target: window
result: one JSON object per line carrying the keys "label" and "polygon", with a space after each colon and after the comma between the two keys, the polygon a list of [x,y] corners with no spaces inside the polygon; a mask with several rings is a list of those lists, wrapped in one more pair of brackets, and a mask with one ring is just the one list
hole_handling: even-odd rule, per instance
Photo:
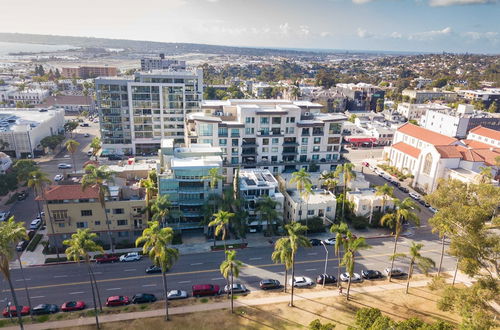
{"label": "window", "polygon": [[271,161],[273,162],[277,162],[278,158],[277,156],[271,156]]}
{"label": "window", "polygon": [[294,134],[294,127],[286,127],[285,129],[285,133],[288,134]]}
{"label": "window", "polygon": [[52,212],[52,216],[55,221],[58,221],[65,220],[68,218],[67,214],[67,210],[55,210],[53,211]]}
{"label": "window", "polygon": [[302,154],[307,154],[308,148],[307,146],[302,146],[300,152]]}
{"label": "window", "polygon": [[338,137],[329,137],[328,140],[328,144],[336,144],[340,143],[340,138]]}
{"label": "window", "polygon": [[81,210],[81,216],[92,216],[92,210]]}
{"label": "window", "polygon": [[286,123],[295,123],[295,117],[287,117],[286,119]]}
{"label": "window", "polygon": [[239,148],[231,148],[231,154],[234,155],[238,155]]}
{"label": "window", "polygon": [[275,145],[279,144],[279,138],[272,138],[272,144]]}
{"label": "window", "polygon": [[317,137],[315,138],[314,139],[314,144],[320,144],[321,142],[321,138]]}
{"label": "window", "polygon": [[308,210],[307,214],[310,215],[314,215],[314,210]]}
{"label": "window", "polygon": [[129,236],[129,232],[127,231],[119,231],[118,233],[118,237],[127,237]]}
{"label": "window", "polygon": [[269,152],[269,148],[267,147],[263,147],[262,150],[263,153],[268,153]]}
{"label": "window", "polygon": [[238,146],[239,142],[239,140],[237,139],[232,139],[232,146]]}
{"label": "window", "polygon": [[252,123],[252,124],[255,123],[255,118],[253,117],[246,117],[245,119],[245,123],[249,124]]}
{"label": "window", "polygon": [[317,154],[313,155],[312,156],[312,160],[318,160],[319,159],[319,155]]}
{"label": "window", "polygon": [[326,211],[327,209],[327,212],[331,212],[331,207],[327,207]]}
{"label": "window", "polygon": [[261,117],[260,120],[260,124],[269,124],[269,118],[267,117]]}
{"label": "window", "polygon": [[332,146],[327,146],[327,147],[326,151],[329,152],[331,152],[333,150]]}
{"label": "window", "polygon": [[227,139],[219,139],[219,145],[224,146],[228,145],[227,144]]}
{"label": "window", "polygon": [[265,145],[269,145],[269,139],[268,138],[264,138],[262,141],[262,144]]}
{"label": "window", "polygon": [[272,153],[277,153],[279,150],[279,148],[277,147],[272,147],[271,150]]}
{"label": "window", "polygon": [[58,223],[58,225],[60,228],[64,228],[65,227],[65,223]]}
{"label": "window", "polygon": [[254,134],[254,128],[245,128],[245,134],[249,135]]}
{"label": "window", "polygon": [[88,222],[76,222],[76,227],[79,228],[88,228]]}
{"label": "window", "polygon": [[213,134],[213,128],[212,124],[199,124],[199,135],[202,136],[212,136]]}
{"label": "window", "polygon": [[320,147],[318,146],[313,146],[313,152],[319,152],[320,151]]}
{"label": "window", "polygon": [[123,208],[119,208],[117,209],[113,209],[113,214],[124,214],[124,210]]}
{"label": "window", "polygon": [[272,124],[281,124],[281,117],[272,117]]}
{"label": "window", "polygon": [[99,221],[95,221],[94,224],[96,226],[100,226],[101,224],[101,222]]}
{"label": "window", "polygon": [[302,131],[302,136],[308,136],[310,135],[310,131],[309,128],[303,128]]}
{"label": "window", "polygon": [[308,138],[302,138],[301,143],[303,145],[307,145],[308,143]]}
{"label": "window", "polygon": [[432,157],[431,153],[428,153],[425,157],[423,171],[424,174],[430,175],[430,173],[432,165],[433,160]]}
{"label": "window", "polygon": [[128,220],[117,220],[117,225],[120,226],[124,226],[128,225]]}
{"label": "window", "polygon": [[232,157],[231,160],[231,164],[238,164],[239,158],[240,157]]}
{"label": "window", "polygon": [[231,129],[231,136],[234,137],[239,137],[239,129]]}

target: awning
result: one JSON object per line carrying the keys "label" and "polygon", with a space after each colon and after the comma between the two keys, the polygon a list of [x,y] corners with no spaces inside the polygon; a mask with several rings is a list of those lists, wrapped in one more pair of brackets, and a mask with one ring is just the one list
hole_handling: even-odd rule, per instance
{"label": "awning", "polygon": [[377,139],[373,137],[344,137],[345,140],[352,143],[373,143],[377,141]]}

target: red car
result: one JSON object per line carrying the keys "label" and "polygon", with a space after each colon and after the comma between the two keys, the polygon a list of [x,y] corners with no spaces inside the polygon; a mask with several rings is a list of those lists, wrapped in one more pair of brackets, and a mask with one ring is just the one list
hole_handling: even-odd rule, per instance
{"label": "red car", "polygon": [[220,287],[217,285],[208,284],[204,284],[202,285],[193,285],[192,288],[193,296],[195,297],[208,296],[212,296],[220,294]]}
{"label": "red car", "polygon": [[68,301],[70,302],[66,302],[61,306],[61,310],[65,312],[81,310],[85,309],[86,305],[85,306],[85,302],[81,301]]}
{"label": "red car", "polygon": [[130,304],[131,301],[130,300],[128,296],[110,296],[112,297],[108,297],[106,302],[106,306],[121,306]]}
{"label": "red car", "polygon": [[[9,309],[5,308],[3,311],[3,316],[5,317],[9,317],[9,310],[10,308],[10,316],[15,317],[17,317],[17,310],[15,306],[10,306]],[[30,310],[29,306],[19,306],[21,310],[21,316],[29,315],[30,314]]]}
{"label": "red car", "polygon": [[103,254],[105,255],[100,256],[95,258],[97,264],[98,263],[112,263],[117,262],[119,261],[119,257],[115,255]]}

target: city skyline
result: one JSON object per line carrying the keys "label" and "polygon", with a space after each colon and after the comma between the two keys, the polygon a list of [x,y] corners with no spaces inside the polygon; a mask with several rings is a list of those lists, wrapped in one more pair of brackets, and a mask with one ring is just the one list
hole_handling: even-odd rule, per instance
{"label": "city skyline", "polygon": [[43,8],[29,0],[13,1],[9,0],[3,5],[12,12],[23,12],[24,22],[21,27],[15,15],[5,17],[0,23],[0,32],[13,32],[126,39],[252,47],[318,49],[374,50],[419,52],[500,53],[500,23],[497,18],[500,11],[499,0],[403,0],[399,1],[381,0],[313,0],[306,3],[296,0],[275,0],[271,1],[255,0],[249,3],[239,0],[171,0],[165,1],[147,0],[138,4],[134,2],[110,0],[103,3],[92,0],[85,3],[72,3],[71,7],[61,0],[50,0]]}

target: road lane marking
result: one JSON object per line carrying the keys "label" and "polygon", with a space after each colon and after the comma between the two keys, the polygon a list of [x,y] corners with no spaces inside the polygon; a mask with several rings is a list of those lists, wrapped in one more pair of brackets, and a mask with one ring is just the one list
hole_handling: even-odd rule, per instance
{"label": "road lane marking", "polygon": [[255,257],[253,258],[248,259],[250,260],[260,260],[264,258],[261,257]]}
{"label": "road lane marking", "polygon": [[157,285],[155,284],[145,284],[147,285],[142,285],[142,287],[152,287]]}
{"label": "road lane marking", "polygon": [[69,276],[67,275],[55,275],[54,278],[63,278]]}
{"label": "road lane marking", "polygon": [[108,291],[121,290],[121,288],[107,288],[109,289],[105,289]]}
{"label": "road lane marking", "polygon": [[217,280],[223,280],[226,278],[222,277],[217,277],[215,278],[210,279],[214,281]]}
{"label": "road lane marking", "polygon": [[79,292],[74,292],[68,293],[71,295],[79,294],[83,294],[85,292],[77,291]]}
{"label": "road lane marking", "polygon": [[317,255],[319,253],[309,253],[306,255]]}
{"label": "road lane marking", "polygon": [[307,269],[304,271],[314,271],[318,270],[315,268],[313,269]]}
{"label": "road lane marking", "polygon": [[198,262],[200,263],[195,263],[189,264],[192,266],[198,265],[202,265],[204,263]]}
{"label": "road lane marking", "polygon": [[46,296],[33,296],[30,298],[35,299],[39,298],[43,298]]}
{"label": "road lane marking", "polygon": [[180,284],[185,283],[191,283],[191,281],[179,281],[178,283]]}
{"label": "road lane marking", "polygon": [[[136,280],[148,278],[149,279],[156,277],[160,277],[163,275],[151,275],[141,275],[135,276],[114,278],[98,280],[97,282],[100,283],[120,281],[127,280]],[[82,281],[80,282],[70,282],[66,283],[52,284],[37,286],[27,288],[31,290],[38,289],[45,289],[50,288],[70,286],[81,285],[88,285],[88,281]],[[209,269],[205,270],[202,270],[172,273],[166,274],[166,276],[174,276],[195,274],[208,273],[218,273],[221,271],[218,269]],[[250,265],[244,265],[243,268],[258,268],[271,267],[282,266],[282,264],[276,264],[272,264]],[[363,256],[363,259],[374,258],[386,256],[391,256],[393,253],[387,253],[383,254],[376,254]],[[304,264],[320,262],[324,262],[324,259],[319,259],[318,260],[314,260],[298,261],[294,264]],[[420,251],[423,253],[436,252],[440,252],[442,249],[435,249],[431,250]],[[22,287],[20,288],[15,288],[16,291],[21,291],[26,289]],[[329,258],[328,261],[337,261],[337,258]],[[10,292],[10,289],[5,289],[0,292]]]}
{"label": "road lane marking", "polygon": [[17,282],[24,281],[24,280],[28,281],[32,279],[27,278],[26,279],[22,280],[24,279],[20,279],[14,280]]}
{"label": "road lane marking", "polygon": [[136,269],[124,269],[125,272],[132,271],[136,271]]}

